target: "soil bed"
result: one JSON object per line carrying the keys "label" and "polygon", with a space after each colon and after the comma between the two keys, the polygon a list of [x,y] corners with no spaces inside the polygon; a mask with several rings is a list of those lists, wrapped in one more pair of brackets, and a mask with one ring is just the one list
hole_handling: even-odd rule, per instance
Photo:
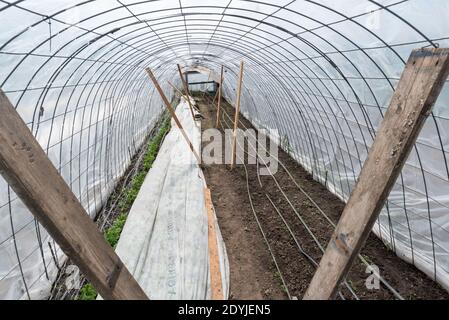
{"label": "soil bed", "polygon": [[[211,190],[220,226],[227,247],[231,270],[231,299],[288,299],[287,293],[283,287],[280,275],[283,276],[289,292],[292,297],[302,298],[315,272],[315,266],[299,251],[298,246],[277,211],[282,215],[304,252],[318,262],[323,254],[298,217],[297,212],[325,249],[332,234],[333,228],[307,197],[301,192],[281,166],[274,176],[292,205],[290,205],[271,176],[258,177],[257,166],[253,165],[241,165],[230,171],[228,166],[204,166],[204,170],[208,185]],[[383,244],[375,235],[371,234],[362,252],[362,256],[371,264],[379,265],[381,275],[406,299],[449,299],[448,293],[424,274],[398,257]],[[330,218],[336,224],[346,205],[319,183],[286,153],[280,150],[279,159],[299,184]],[[370,290],[366,288],[365,281],[370,276],[366,272],[366,266],[357,259],[347,280],[359,299],[395,299],[394,295],[382,284],[380,290]],[[197,98],[202,113],[205,118],[202,124],[202,131],[215,127],[216,115],[216,106],[211,106],[203,99]],[[234,108],[223,100],[223,107],[226,112],[223,116],[222,128],[230,128],[234,117]],[[279,275],[254,215],[249,197],[250,196],[256,213],[281,272]],[[342,285],[341,292],[345,299],[356,299],[346,287]],[[248,120],[241,116],[241,120],[245,127],[254,129]]]}

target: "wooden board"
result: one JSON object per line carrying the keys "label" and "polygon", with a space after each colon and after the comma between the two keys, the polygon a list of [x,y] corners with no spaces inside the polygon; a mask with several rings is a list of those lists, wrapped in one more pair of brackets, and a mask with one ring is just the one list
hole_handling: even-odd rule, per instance
{"label": "wooden board", "polygon": [[214,211],[210,189],[206,188],[204,194],[205,192],[205,203],[208,214],[208,240],[209,254],[210,270],[211,282],[212,300],[224,300],[222,277],[220,266],[220,261],[219,256],[217,236],[216,227],[216,223]]}
{"label": "wooden board", "polygon": [[177,66],[178,70],[183,86],[184,86],[185,94],[188,98],[187,100],[191,113],[193,121],[195,121],[195,116],[194,111],[190,98],[191,95],[190,94],[188,83],[186,79],[183,75],[182,70],[180,65],[178,64]]}
{"label": "wooden board", "polygon": [[104,299],[148,299],[146,295],[103,236],[51,162],[22,119],[16,111],[4,93],[0,89],[0,174],[4,177],[28,208],[58,244],[69,258],[76,264]]}
{"label": "wooden board", "polygon": [[350,198],[304,299],[318,299],[322,300],[334,298],[341,282],[346,276],[355,258],[368,237],[379,214],[410,153],[415,142],[440,93],[449,72],[449,49],[421,49],[413,51],[391,102],[390,106],[380,127],[366,161],[360,174],[358,182]]}

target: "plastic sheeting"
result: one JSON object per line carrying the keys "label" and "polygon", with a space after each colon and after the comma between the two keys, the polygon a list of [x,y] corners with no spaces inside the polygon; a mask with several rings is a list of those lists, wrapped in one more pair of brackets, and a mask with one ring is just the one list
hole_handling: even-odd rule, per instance
{"label": "plastic sheeting", "polygon": [[[208,237],[208,218],[204,194],[206,183],[201,169],[196,159],[173,120],[173,128],[166,138],[131,210],[116,251],[119,256],[147,294],[151,300],[203,300],[211,298]],[[201,149],[201,136],[200,121],[194,123],[187,102],[183,101],[177,108],[177,115],[197,151]],[[222,278],[222,286],[226,300],[229,294],[229,267],[225,246],[218,225],[215,219],[218,248]]]}
{"label": "plastic sheeting", "polygon": [[[244,59],[246,63],[242,108],[245,115],[259,128],[264,128],[319,181],[344,200],[348,199],[411,50],[418,47],[449,47],[449,2],[441,0],[277,0],[219,0],[212,2],[205,0],[121,1],[99,0],[5,0],[0,3],[0,85],[89,213],[93,217],[102,205],[160,112],[161,103],[143,69],[151,66],[168,94],[169,90],[166,80],[178,79],[176,64],[202,70],[211,69],[216,80],[222,64],[226,69],[224,89],[227,100],[234,101],[239,62]],[[449,289],[449,122],[449,86],[446,85],[432,115],[427,122],[374,230],[383,241],[402,258],[412,263]],[[0,298],[42,298],[47,295],[56,270],[49,243],[60,257],[60,251],[1,178],[0,181]]]}

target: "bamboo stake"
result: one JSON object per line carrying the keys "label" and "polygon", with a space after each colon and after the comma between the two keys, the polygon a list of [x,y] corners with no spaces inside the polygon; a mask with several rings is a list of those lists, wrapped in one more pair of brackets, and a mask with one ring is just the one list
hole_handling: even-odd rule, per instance
{"label": "bamboo stake", "polygon": [[244,67],[244,63],[242,60],[240,67],[240,72],[238,86],[235,110],[235,116],[234,127],[233,138],[232,153],[232,157],[231,170],[234,169],[236,163],[237,139],[238,128],[240,112],[241,96],[242,87],[243,83]]}
{"label": "bamboo stake", "polygon": [[[199,155],[196,151],[190,139],[189,138],[177,116],[175,111],[171,105],[159,84],[153,73],[150,68],[146,68],[146,71],[150,78],[154,84],[162,99],[167,108],[181,132],[184,138],[188,144],[190,149],[196,158],[198,162],[198,164],[201,164],[201,159]],[[195,121],[194,117],[192,121]]]}
{"label": "bamboo stake", "polygon": [[222,87],[224,80],[224,66],[222,66],[221,69],[220,86],[218,92],[218,100],[217,113],[216,128],[218,128],[219,127],[220,117],[222,98]]}

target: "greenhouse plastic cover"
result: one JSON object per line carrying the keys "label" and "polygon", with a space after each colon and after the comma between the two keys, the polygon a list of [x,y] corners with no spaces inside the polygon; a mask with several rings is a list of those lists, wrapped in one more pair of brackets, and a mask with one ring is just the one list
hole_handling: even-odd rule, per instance
{"label": "greenhouse plastic cover", "polygon": [[[131,210],[116,251],[119,256],[151,300],[204,300],[211,299],[211,287],[209,250],[214,250],[208,247],[208,218],[204,190],[207,186],[201,168],[181,133],[173,121],[173,128],[166,138]],[[193,142],[195,150],[201,150],[201,135],[200,122],[194,123],[187,102],[183,100],[177,109],[177,115],[187,135]],[[216,219],[212,223],[216,224],[218,248],[215,248],[219,255],[223,291],[227,300],[229,292],[229,266],[224,243]]]}
{"label": "greenhouse plastic cover", "polygon": [[[449,0],[280,0],[276,1],[230,0],[172,0],[154,1],[132,0],[16,0],[0,1],[0,85],[90,215],[95,218],[162,112],[160,98],[144,71],[145,66],[152,68],[168,95],[173,93],[166,81],[178,78],[176,64],[213,71],[216,80],[222,64],[225,68],[224,93],[229,102],[235,102],[238,68],[241,60],[245,61],[244,87],[242,94],[242,112],[256,126],[273,133],[272,137],[317,179],[343,200],[348,200],[411,50],[422,47],[449,47]],[[449,290],[449,88],[447,82],[434,110],[425,125],[373,231],[394,252]],[[57,245],[39,225],[4,180],[0,179],[0,298],[46,298],[64,257]]]}

